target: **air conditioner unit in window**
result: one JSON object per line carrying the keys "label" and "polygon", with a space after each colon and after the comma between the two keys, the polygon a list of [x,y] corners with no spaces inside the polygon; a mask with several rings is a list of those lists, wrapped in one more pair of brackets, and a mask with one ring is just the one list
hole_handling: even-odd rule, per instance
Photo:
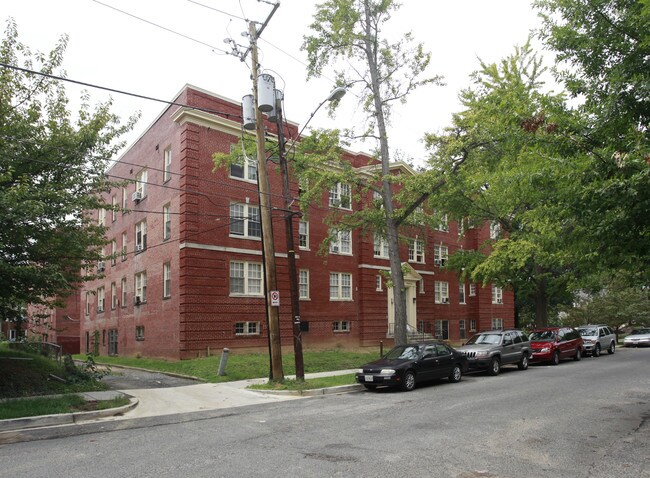
{"label": "air conditioner unit in window", "polygon": [[137,244],[135,248],[136,252],[140,252],[143,251],[143,245],[141,244]]}
{"label": "air conditioner unit in window", "polygon": [[338,253],[339,251],[339,246],[336,244],[332,244],[334,245],[331,245],[330,251],[334,253]]}
{"label": "air conditioner unit in window", "polygon": [[497,299],[496,302],[498,304],[503,304],[503,300],[501,299]]}
{"label": "air conditioner unit in window", "polygon": [[449,298],[443,298],[442,303],[447,304],[449,303]]}
{"label": "air conditioner unit in window", "polygon": [[134,299],[134,303],[135,305],[139,305],[143,302],[141,302],[141,297],[139,296],[135,296]]}
{"label": "air conditioner unit in window", "polygon": [[438,259],[434,259],[434,265],[439,266],[441,265],[441,261]]}
{"label": "air conditioner unit in window", "polygon": [[132,196],[132,200],[137,203],[138,202],[142,199],[142,192],[140,191],[135,191]]}
{"label": "air conditioner unit in window", "polygon": [[97,268],[98,272],[104,272],[105,270],[105,262],[103,261],[99,261],[98,264]]}

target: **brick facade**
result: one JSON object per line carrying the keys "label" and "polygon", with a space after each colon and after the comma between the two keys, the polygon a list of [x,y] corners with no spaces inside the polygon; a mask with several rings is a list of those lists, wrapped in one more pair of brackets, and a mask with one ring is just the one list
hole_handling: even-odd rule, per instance
{"label": "brick facade", "polygon": [[[177,358],[202,356],[225,347],[233,349],[265,349],[268,342],[264,296],[257,292],[256,274],[262,262],[261,239],[231,233],[231,204],[247,210],[258,205],[256,181],[231,177],[228,167],[213,171],[212,153],[227,152],[241,137],[240,104],[187,85],[175,101],[221,114],[174,106],[168,107],[108,172],[112,180],[129,180],[124,202],[131,212],[105,213],[108,239],[115,241],[117,257],[104,261],[105,277],[86,284],[80,295],[82,352],[97,342],[100,353]],[[309,279],[308,295],[300,303],[303,326],[303,343],[306,348],[341,346],[348,347],[377,346],[381,340],[390,345],[388,293],[383,277],[378,291],[377,275],[389,269],[388,259],[374,257],[374,237],[353,230],[351,254],[317,254],[329,231],[323,221],[328,205],[326,197],[323,206],[313,207],[309,214],[308,246],[297,249],[297,266]],[[448,231],[428,230],[424,236],[424,263],[410,263],[410,323],[416,328],[432,334],[439,331],[451,342],[461,341],[460,321],[465,321],[466,334],[470,335],[470,321],[475,321],[477,331],[492,328],[492,319],[503,319],[503,326],[514,325],[512,292],[504,290],[502,303],[493,304],[491,287],[476,287],[476,295],[470,297],[470,284],[466,284],[466,303],[460,304],[457,277],[434,264],[434,245],[447,245],[449,255],[458,248],[475,249],[488,238],[489,228],[471,229],[459,237],[456,223],[449,222]],[[282,211],[273,211],[273,225],[276,250],[282,345],[291,348],[292,339],[286,244]],[[343,282],[351,279],[351,299],[334,300],[330,298],[330,273]],[[275,166],[269,162],[272,205],[282,208],[281,179]],[[448,283],[449,303],[435,303],[435,281]],[[368,156],[349,153],[347,158],[356,167],[366,166],[370,160]],[[105,201],[123,204],[122,189],[107,192]],[[244,294],[234,285],[230,270],[241,271]],[[171,174],[165,174],[166,150],[171,154]],[[299,244],[299,217],[294,218],[295,245]],[[406,165],[395,165],[395,171],[412,174]],[[126,233],[126,255],[122,257],[122,234]],[[402,245],[402,259],[408,259],[408,244]],[[135,191],[144,188],[142,199],[134,201]],[[165,294],[165,270],[168,274],[169,294]],[[166,218],[170,221],[169,238],[165,238]],[[146,220],[146,246],[143,242],[143,226]],[[296,125],[289,123],[292,135],[296,135]],[[146,181],[137,182],[146,169]],[[104,307],[98,304],[103,289]],[[106,247],[107,257],[112,253],[112,245]],[[299,195],[294,183],[291,194]],[[142,243],[142,250],[136,250],[136,242]],[[141,288],[146,272],[146,289]]]}

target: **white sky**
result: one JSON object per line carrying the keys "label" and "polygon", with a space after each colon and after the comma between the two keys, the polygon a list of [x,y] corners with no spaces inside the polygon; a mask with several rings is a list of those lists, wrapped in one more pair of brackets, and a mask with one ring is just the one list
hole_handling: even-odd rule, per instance
{"label": "white sky", "polygon": [[[3,37],[7,18],[12,17],[17,21],[20,40],[34,50],[48,52],[63,33],[70,37],[63,65],[68,78],[168,100],[188,83],[238,101],[250,91],[249,56],[245,64],[233,56],[213,52],[211,48],[161,29],[90,0],[3,0],[1,11]],[[514,45],[524,43],[530,30],[538,26],[538,19],[528,0],[402,0],[403,5],[389,25],[396,31],[412,31],[415,39],[424,43],[433,56],[428,73],[444,75],[447,86],[425,86],[410,97],[406,105],[395,105],[389,137],[392,148],[419,162],[425,157],[425,150],[420,140],[426,132],[437,132],[449,124],[452,113],[459,110],[458,92],[469,85],[469,74],[478,67],[477,57],[492,63],[513,52]],[[285,117],[303,126],[317,105],[326,98],[334,83],[326,78],[306,81],[306,54],[299,50],[315,10],[316,0],[281,0],[281,5],[262,34],[259,63],[276,77],[276,86],[285,90]],[[241,33],[248,29],[244,20],[230,17],[187,0],[101,0],[102,2],[220,49],[230,50],[223,40],[229,36],[242,45],[248,45]],[[141,134],[162,110],[163,104],[112,93],[115,104],[114,111],[124,119],[137,110],[142,111],[142,118],[127,140],[131,141]],[[269,2],[254,0],[195,0],[205,5],[248,19],[264,21],[272,8]],[[335,121],[329,119],[324,108],[315,115],[309,126],[350,128],[362,120],[352,91],[341,102],[343,108]],[[94,101],[105,100],[109,95],[101,90],[68,86],[70,99],[78,98],[82,89],[87,89]],[[375,145],[366,143],[353,148],[370,152]]]}

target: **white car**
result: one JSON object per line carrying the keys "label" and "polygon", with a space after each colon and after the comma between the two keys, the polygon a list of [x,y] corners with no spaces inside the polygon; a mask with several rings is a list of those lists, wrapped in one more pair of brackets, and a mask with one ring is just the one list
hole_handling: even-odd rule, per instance
{"label": "white car", "polygon": [[624,343],[625,347],[650,346],[650,328],[645,327],[647,328],[643,328],[632,330],[632,332],[624,338]]}

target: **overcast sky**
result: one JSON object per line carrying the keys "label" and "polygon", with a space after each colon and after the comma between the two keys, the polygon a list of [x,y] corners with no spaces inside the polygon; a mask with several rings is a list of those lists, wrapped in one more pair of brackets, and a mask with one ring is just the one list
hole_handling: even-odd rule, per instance
{"label": "overcast sky", "polygon": [[[250,91],[249,64],[223,52],[231,49],[224,39],[229,38],[246,47],[248,41],[240,34],[248,29],[244,19],[264,21],[272,9],[271,2],[255,0],[102,0],[3,0],[0,14],[4,23],[9,16],[17,21],[20,40],[34,50],[49,51],[61,35],[69,34],[69,45],[63,62],[68,78],[163,99],[170,100],[188,83],[238,101]],[[469,74],[478,67],[477,57],[493,63],[513,52],[514,45],[525,43],[530,30],[537,27],[538,19],[528,0],[402,0],[403,6],[391,21],[391,31],[412,31],[415,39],[424,43],[433,56],[428,73],[444,75],[446,86],[425,86],[410,97],[407,104],[395,106],[390,134],[391,147],[419,162],[426,156],[421,139],[426,132],[437,132],[449,124],[452,113],[460,109],[457,99],[458,92],[469,85]],[[332,73],[316,80],[306,81],[306,54],[300,50],[303,35],[308,34],[317,0],[281,0],[280,6],[263,33],[260,48],[260,67],[276,76],[276,86],[285,90],[285,117],[303,126],[317,105],[326,98],[333,86]],[[138,137],[163,109],[162,104],[112,93],[115,105],[114,111],[123,118],[141,110],[142,118],[128,140]],[[324,108],[315,115],[309,126],[326,127],[352,127],[361,120],[353,90],[341,101],[345,109],[339,113],[335,122],[329,120]],[[95,100],[105,100],[109,94],[99,90],[86,88]],[[77,99],[83,87],[69,86],[69,96]],[[370,151],[374,145],[366,142],[352,149]],[[192,39],[169,32],[151,23],[167,28]],[[122,13],[107,5],[131,14]]]}

